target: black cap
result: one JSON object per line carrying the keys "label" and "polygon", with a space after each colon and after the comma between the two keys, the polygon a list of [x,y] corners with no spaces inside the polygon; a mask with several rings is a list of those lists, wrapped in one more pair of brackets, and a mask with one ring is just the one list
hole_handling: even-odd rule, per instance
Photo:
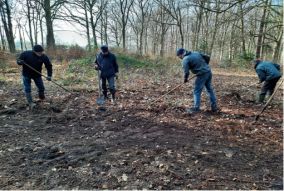
{"label": "black cap", "polygon": [[101,47],[101,51],[104,53],[108,52],[108,46],[106,45],[102,45]]}
{"label": "black cap", "polygon": [[33,47],[33,51],[38,52],[43,52],[44,50],[42,46],[40,45],[36,45]]}
{"label": "black cap", "polygon": [[180,48],[178,49],[177,50],[176,55],[178,56],[184,54],[185,50],[186,49]]}

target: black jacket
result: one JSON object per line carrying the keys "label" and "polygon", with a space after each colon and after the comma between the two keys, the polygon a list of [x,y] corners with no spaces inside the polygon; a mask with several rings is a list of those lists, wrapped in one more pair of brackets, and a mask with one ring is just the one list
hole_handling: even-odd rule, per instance
{"label": "black jacket", "polygon": [[37,73],[25,65],[26,64],[30,66],[40,73],[42,72],[42,65],[44,64],[47,70],[47,75],[51,77],[52,75],[52,65],[48,57],[44,54],[42,56],[38,56],[32,51],[24,51],[20,56],[17,61],[17,62],[20,66],[21,60],[25,62],[23,65],[22,74],[22,75],[26,77],[37,78],[41,76],[41,75]]}
{"label": "black jacket", "polygon": [[115,76],[116,73],[118,73],[118,65],[116,60],[116,56],[113,54],[109,52],[108,55],[103,55],[101,52],[96,58],[96,59],[95,63],[99,66],[99,70],[101,70],[101,77],[104,78],[108,78],[114,76]]}

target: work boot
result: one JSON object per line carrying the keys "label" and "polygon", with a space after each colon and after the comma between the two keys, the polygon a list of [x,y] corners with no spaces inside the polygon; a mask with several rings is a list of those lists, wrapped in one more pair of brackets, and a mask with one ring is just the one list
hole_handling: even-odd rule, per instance
{"label": "work boot", "polygon": [[45,95],[44,92],[39,92],[38,94],[40,101],[43,101],[45,99]]}
{"label": "work boot", "polygon": [[219,113],[221,110],[221,109],[217,107],[213,107],[212,109],[211,107],[211,112],[215,113]]}
{"label": "work boot", "polygon": [[33,103],[32,96],[32,94],[31,93],[27,93],[25,94],[28,104]]}
{"label": "work boot", "polygon": [[272,95],[273,94],[269,94],[267,98],[268,101],[271,97]]}
{"label": "work boot", "polygon": [[104,99],[107,100],[108,98],[107,91],[103,91]]}
{"label": "work boot", "polygon": [[26,97],[29,107],[29,109],[33,109],[36,105],[37,104],[33,103],[32,97],[31,93],[26,93],[26,95],[25,93]]}
{"label": "work boot", "polygon": [[261,94],[260,94],[258,98],[258,103],[263,103],[265,99],[265,95]]}
{"label": "work boot", "polygon": [[33,103],[29,103],[29,109],[32,110],[35,108],[36,104],[32,102]]}
{"label": "work boot", "polygon": [[112,93],[111,100],[112,103],[115,104],[115,93]]}
{"label": "work boot", "polygon": [[201,110],[198,108],[193,107],[186,110],[187,115],[188,114],[192,115],[197,113]]}

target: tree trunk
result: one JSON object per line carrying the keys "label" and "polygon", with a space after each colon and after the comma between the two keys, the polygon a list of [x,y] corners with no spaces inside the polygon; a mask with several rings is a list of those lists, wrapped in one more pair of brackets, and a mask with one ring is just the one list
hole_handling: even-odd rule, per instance
{"label": "tree trunk", "polygon": [[240,20],[241,24],[240,28],[241,26],[241,37],[242,47],[241,45],[242,49],[242,55],[246,55],[246,47],[245,40],[245,36],[244,27],[245,29],[244,20],[243,5],[241,1],[239,4],[240,14],[241,16]]}
{"label": "tree trunk", "polygon": [[105,43],[108,44],[108,36],[107,32],[108,24],[108,15],[106,9],[104,12],[104,20],[105,18],[104,23],[104,35]]}
{"label": "tree trunk", "polygon": [[[218,27],[219,19],[219,14],[218,12],[214,13],[216,14],[215,17],[215,22],[213,30],[213,33],[210,46],[209,49],[208,54],[211,55],[212,53],[216,38],[216,36],[218,29],[219,25]],[[217,9],[218,11],[219,9],[219,4],[216,5]]]}
{"label": "tree trunk", "polygon": [[144,19],[142,19],[142,23],[141,28],[139,39],[139,54],[142,55],[143,55],[143,40],[144,26]]}
{"label": "tree trunk", "polygon": [[126,51],[126,24],[123,20],[122,29],[122,39],[123,51]]}
{"label": "tree trunk", "polygon": [[47,32],[46,41],[47,49],[50,50],[55,50],[56,46],[55,48],[55,41],[53,27],[53,22],[51,12],[50,0],[44,0],[44,8],[46,23],[46,28]]}
{"label": "tree trunk", "polygon": [[4,5],[5,3],[5,9],[3,4],[0,11],[1,12],[1,16],[4,27],[4,29],[8,43],[9,49],[11,53],[15,53],[16,51],[15,45],[13,32],[13,28],[11,14],[11,10],[8,1],[9,0],[5,0]]}
{"label": "tree trunk", "polygon": [[44,48],[44,40],[43,27],[43,20],[42,22],[43,18],[43,16],[40,20],[40,28],[41,40],[41,44]]}
{"label": "tree trunk", "polygon": [[144,53],[148,53],[148,28],[147,26],[145,30],[144,43]]}
{"label": "tree trunk", "polygon": [[2,28],[0,25],[0,30],[1,40],[2,46],[2,50],[6,50],[6,46],[4,34],[2,32]]}
{"label": "tree trunk", "polygon": [[196,50],[198,49],[199,45],[199,35],[201,27],[203,15],[203,11],[204,1],[202,1],[201,4],[200,8],[199,6],[199,11],[197,15],[197,20],[195,24],[195,28],[193,42],[193,49]]}
{"label": "tree trunk", "polygon": [[259,28],[257,41],[256,50],[256,54],[255,52],[256,58],[260,58],[261,56],[261,52],[263,39],[264,31],[266,16],[267,8],[269,0],[266,0],[264,5],[263,14],[262,14]]}
{"label": "tree trunk", "polygon": [[91,25],[92,30],[93,40],[94,45],[93,48],[96,49],[98,48],[97,40],[96,31],[96,26],[94,22],[93,13],[94,12],[90,11],[90,15]]}
{"label": "tree trunk", "polygon": [[89,24],[89,20],[87,12],[87,6],[85,1],[84,3],[85,18],[86,28],[87,42],[87,49],[90,53],[91,49],[91,44],[90,33]]}
{"label": "tree trunk", "polygon": [[23,53],[23,40],[21,32],[21,27],[19,23],[18,25],[19,39],[20,40],[21,50]]}
{"label": "tree trunk", "polygon": [[28,28],[29,26],[29,37],[32,48],[34,45],[32,32],[32,28],[31,24],[32,24],[31,14],[30,10],[31,12],[31,8],[30,1],[28,0],[26,0],[27,10]]}
{"label": "tree trunk", "polygon": [[165,37],[166,33],[163,25],[162,23],[162,26],[161,29],[162,27],[161,32],[162,30],[160,45],[161,43],[160,56],[163,57],[164,56],[165,42]]}
{"label": "tree trunk", "polygon": [[282,29],[279,35],[277,40],[276,45],[273,52],[273,61],[275,62],[279,62],[280,60],[280,55],[282,44],[283,31]]}

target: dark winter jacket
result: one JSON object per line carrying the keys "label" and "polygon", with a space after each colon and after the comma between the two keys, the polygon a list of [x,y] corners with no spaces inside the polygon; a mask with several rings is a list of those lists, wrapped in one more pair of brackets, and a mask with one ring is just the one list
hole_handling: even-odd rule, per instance
{"label": "dark winter jacket", "polygon": [[280,65],[267,61],[257,61],[255,67],[256,72],[259,78],[260,82],[267,81],[274,79],[282,77],[281,76],[280,69]]}
{"label": "dark winter jacket", "polygon": [[[19,65],[23,65],[22,74],[22,75],[26,77],[37,78],[41,76],[41,75],[37,73],[25,65],[26,64],[30,66],[40,73],[41,73],[42,69],[42,65],[44,64],[47,70],[47,75],[50,77],[52,77],[52,65],[48,57],[44,54],[42,56],[38,56],[32,51],[24,51],[17,60],[17,62]],[[22,61],[24,61],[25,64],[22,64]]]}
{"label": "dark winter jacket", "polygon": [[188,78],[190,72],[189,72],[190,70],[193,74],[200,75],[204,74],[208,72],[211,72],[211,68],[210,67],[206,62],[205,60],[199,52],[194,52],[186,51],[186,52],[182,61],[182,65],[184,70],[184,77],[187,78]]}
{"label": "dark winter jacket", "polygon": [[113,54],[109,52],[107,55],[103,55],[102,53],[98,54],[95,62],[98,66],[101,71],[101,77],[103,78],[107,78],[115,76],[116,73],[118,73],[118,65],[116,60],[116,56]]}

